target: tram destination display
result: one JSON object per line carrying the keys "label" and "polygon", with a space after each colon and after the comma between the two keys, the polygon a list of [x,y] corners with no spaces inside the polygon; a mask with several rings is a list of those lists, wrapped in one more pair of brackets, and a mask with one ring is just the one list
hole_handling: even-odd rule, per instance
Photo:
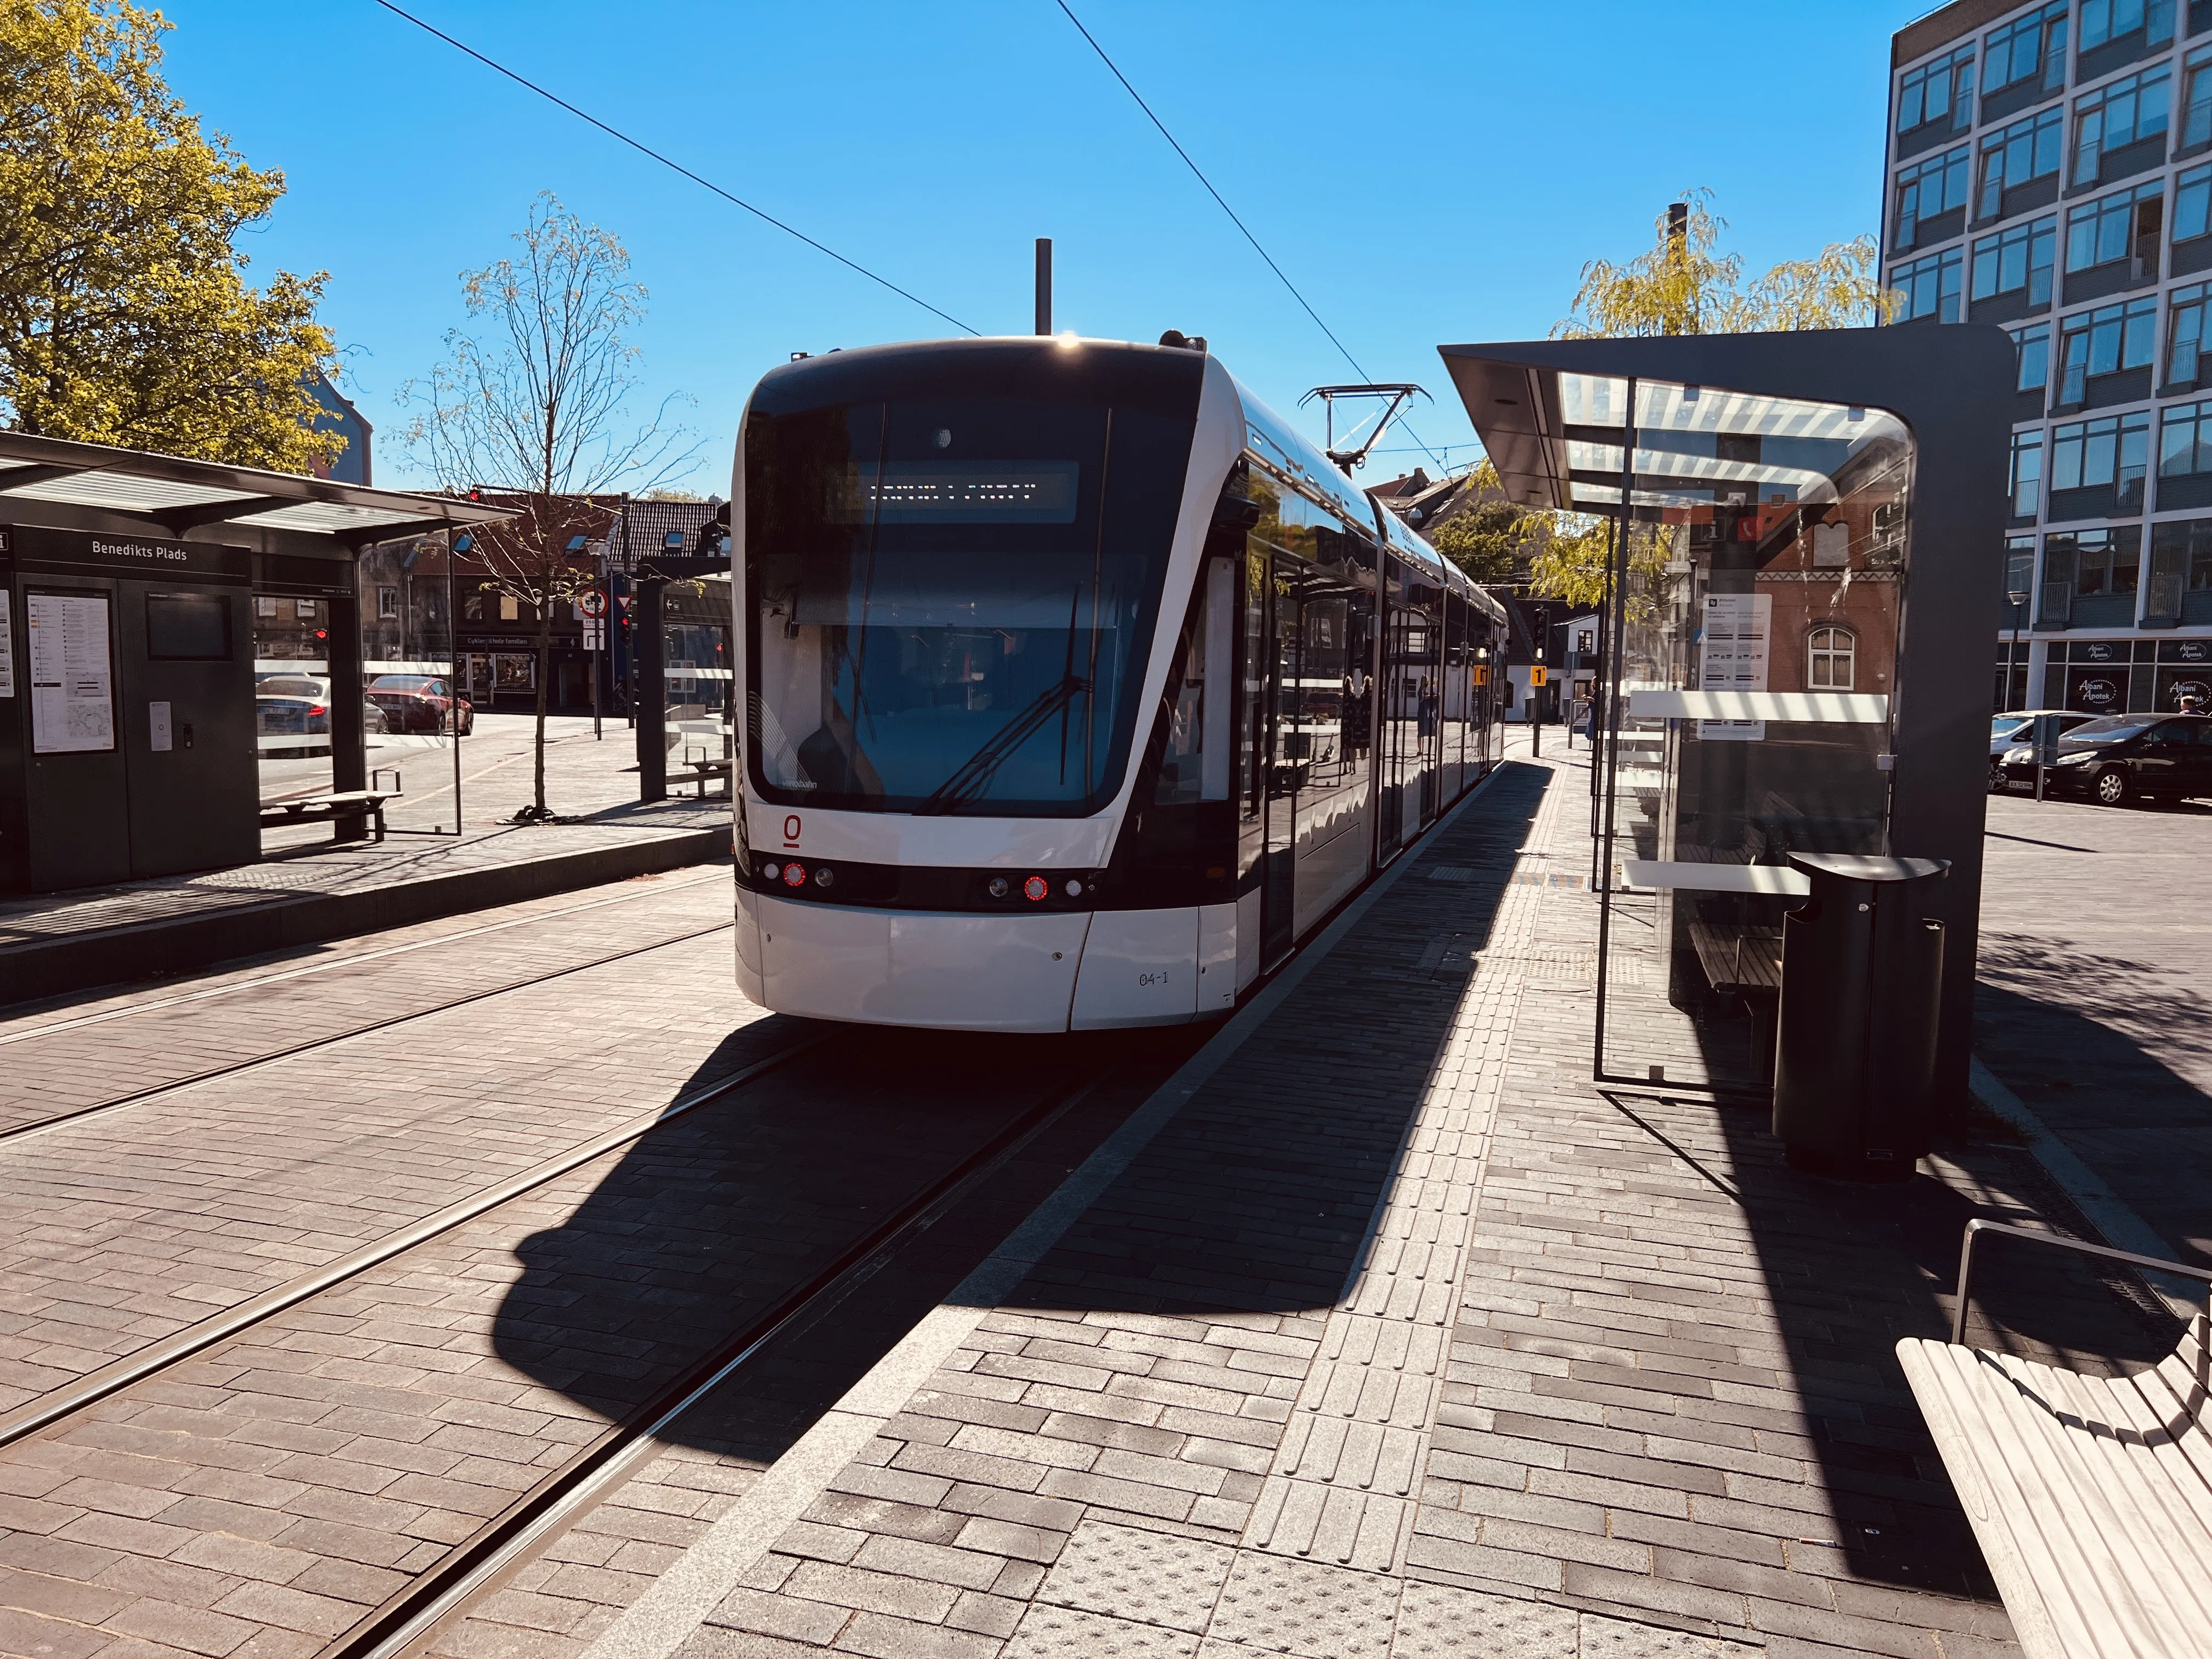
{"label": "tram destination display", "polygon": [[847,470],[841,497],[831,503],[833,520],[896,524],[1072,524],[1077,510],[1079,464],[1073,459],[968,462],[885,462],[878,466],[854,465]]}

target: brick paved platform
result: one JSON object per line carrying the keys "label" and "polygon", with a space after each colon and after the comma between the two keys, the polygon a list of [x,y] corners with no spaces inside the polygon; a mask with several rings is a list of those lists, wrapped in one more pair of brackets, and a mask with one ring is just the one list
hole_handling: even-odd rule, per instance
{"label": "brick paved platform", "polygon": [[2012,795],[1991,799],[1975,1039],[1979,1058],[2084,1164],[2140,1216],[2150,1237],[2125,1247],[2212,1266],[2212,1006],[2196,948],[2212,933],[2212,805],[2114,809]]}
{"label": "brick paved platform", "polygon": [[571,822],[529,827],[474,826],[457,836],[392,836],[384,842],[326,845],[240,868],[96,890],[0,900],[0,1006],[509,903],[728,856],[728,803],[672,801],[650,807],[611,807]]}
{"label": "brick paved platform", "polygon": [[[750,1454],[697,1439],[670,1452],[434,1644],[453,1659],[748,1659],[761,1656],[1345,1656],[1991,1655],[2015,1650],[1965,1522],[1893,1361],[1897,1337],[1942,1331],[1960,1227],[1974,1213],[2084,1225],[2024,1150],[2008,1145],[1947,1144],[1908,1184],[1869,1191],[1790,1171],[1757,1114],[1684,1097],[1601,1091],[1589,1083],[1595,901],[1547,873],[1586,861],[1584,775],[1550,757],[1511,763],[1297,968],[1146,1105],[970,1278],[801,1435]],[[2164,1352],[2163,1310],[2081,1276],[2026,1281],[2000,1258],[1978,1293],[1977,1340],[2046,1355],[2059,1352],[2018,1327],[2127,1363]]]}

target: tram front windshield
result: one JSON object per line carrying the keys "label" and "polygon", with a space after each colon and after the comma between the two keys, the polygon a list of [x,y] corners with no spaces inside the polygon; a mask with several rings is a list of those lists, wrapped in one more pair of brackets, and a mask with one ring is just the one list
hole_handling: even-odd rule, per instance
{"label": "tram front windshield", "polygon": [[1112,424],[1106,408],[1074,403],[979,398],[849,405],[749,418],[746,437],[750,776],[757,789],[775,804],[932,814],[1069,817],[1094,811],[1111,796],[1126,752],[1170,535],[1101,521]]}

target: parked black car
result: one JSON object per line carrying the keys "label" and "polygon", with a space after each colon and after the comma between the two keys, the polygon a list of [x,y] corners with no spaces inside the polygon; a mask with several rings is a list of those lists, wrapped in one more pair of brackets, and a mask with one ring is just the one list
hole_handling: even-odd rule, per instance
{"label": "parked black car", "polygon": [[[2106,805],[2117,805],[2130,800],[2212,796],[2212,718],[2197,715],[2161,715],[2144,713],[2099,717],[2059,736],[2055,763],[2045,769],[2045,792],[2084,796]],[[2033,784],[2036,770],[2032,750],[2019,747],[2008,752],[2002,765],[2009,781]]]}

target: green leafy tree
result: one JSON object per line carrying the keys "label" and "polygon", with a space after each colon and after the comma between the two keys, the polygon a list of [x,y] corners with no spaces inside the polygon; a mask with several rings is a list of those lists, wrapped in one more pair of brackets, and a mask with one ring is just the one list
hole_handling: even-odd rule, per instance
{"label": "green leafy tree", "polygon": [[592,565],[568,550],[578,533],[580,499],[626,489],[651,490],[691,461],[697,447],[667,416],[680,398],[667,397],[652,417],[635,421],[628,414],[639,352],[623,336],[644,314],[647,290],[629,276],[629,257],[614,234],[582,222],[548,191],[537,198],[515,240],[520,252],[461,276],[464,306],[473,327],[447,333],[447,361],[400,389],[399,401],[416,413],[399,437],[403,447],[451,490],[482,487],[520,499],[517,516],[475,537],[471,557],[488,572],[482,586],[531,609],[538,623],[533,804],[516,815],[521,823],[549,819],[544,756],[551,634],[556,611],[597,580]]}
{"label": "green leafy tree", "polygon": [[343,439],[310,427],[319,408],[307,386],[333,363],[333,340],[313,317],[326,276],[279,273],[264,290],[252,287],[234,241],[240,230],[265,220],[285,189],[282,172],[255,170],[171,95],[162,76],[161,37],[172,25],[125,0],[0,0],[0,418],[22,432],[301,472],[336,458]]}
{"label": "green leafy tree", "polygon": [[1506,585],[1524,578],[1532,556],[1552,532],[1547,514],[1516,505],[1505,497],[1494,464],[1486,458],[1479,463],[1462,489],[1468,503],[1456,507],[1428,533],[1431,543],[1480,584]]}

